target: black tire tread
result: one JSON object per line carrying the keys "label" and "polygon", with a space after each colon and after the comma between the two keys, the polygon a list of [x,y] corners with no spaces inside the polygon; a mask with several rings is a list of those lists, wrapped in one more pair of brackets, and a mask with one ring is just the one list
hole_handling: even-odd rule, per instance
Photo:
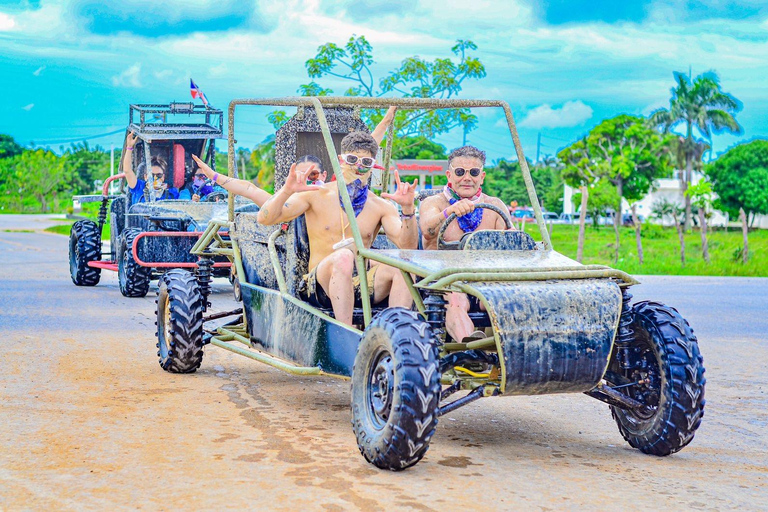
{"label": "black tire tread", "polygon": [[[356,403],[354,386],[361,381],[357,377],[356,367],[368,368],[370,361],[360,360],[361,348],[365,342],[365,332],[359,347],[353,370],[353,380],[352,404],[353,412],[352,426],[357,439],[360,452],[367,461],[380,468],[396,471],[402,470],[414,465],[425,456],[438,423],[437,408],[441,391],[437,342],[428,324],[414,312],[401,308],[388,308],[374,318],[366,330],[383,329],[392,342],[395,378],[395,395],[400,398],[394,402],[389,422],[379,436],[369,436],[370,432],[365,425],[366,413],[360,410],[364,405]],[[391,421],[394,416],[400,419],[396,422]]]}
{"label": "black tire tread", "polygon": [[611,406],[612,414],[624,439],[632,446],[650,455],[665,456],[678,452],[692,441],[704,415],[705,400],[704,395],[706,380],[704,376],[705,371],[696,336],[688,323],[675,309],[654,301],[642,301],[633,305],[632,310],[634,317],[633,327],[646,329],[655,343],[664,367],[660,369],[666,378],[666,390],[662,389],[660,408],[644,433],[633,432],[623,423],[627,412]]}
{"label": "black tire tread", "polygon": [[[69,255],[70,259],[70,272],[73,283],[78,286],[95,286],[100,281],[101,269],[88,266],[88,261],[101,261],[101,236],[97,224],[89,220],[81,220],[73,223],[70,233]],[[78,251],[74,254],[75,246]]]}
{"label": "black tire tread", "polygon": [[157,348],[160,349],[163,342],[165,317],[162,309],[165,293],[171,310],[170,319],[171,323],[170,330],[171,338],[168,343],[170,347],[165,358],[159,351],[160,359],[160,366],[165,370],[172,373],[194,373],[200,366],[203,359],[203,299],[195,276],[186,270],[174,269],[165,273],[160,279],[160,290],[157,301],[157,330],[156,335],[158,339]]}
{"label": "black tire tread", "polygon": [[120,249],[118,252],[118,262],[119,284],[120,290],[123,296],[128,297],[143,297],[148,294],[151,277],[151,270],[138,264],[133,257],[132,248],[133,242],[136,236],[140,234],[141,230],[134,228],[130,228],[125,230],[121,236],[120,243]]}

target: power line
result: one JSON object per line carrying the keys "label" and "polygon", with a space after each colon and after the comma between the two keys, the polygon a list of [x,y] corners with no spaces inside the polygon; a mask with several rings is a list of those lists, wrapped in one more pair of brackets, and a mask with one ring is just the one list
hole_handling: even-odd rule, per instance
{"label": "power line", "polygon": [[126,132],[125,131],[125,127],[111,132],[84,137],[80,137],[65,139],[53,139],[34,142],[37,144],[40,145],[56,144],[73,142],[77,142],[95,139]]}

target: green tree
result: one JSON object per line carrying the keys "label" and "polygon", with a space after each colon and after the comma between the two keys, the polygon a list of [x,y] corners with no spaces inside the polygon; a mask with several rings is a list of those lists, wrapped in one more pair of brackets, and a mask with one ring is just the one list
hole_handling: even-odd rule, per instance
{"label": "green tree", "polygon": [[[69,169],[70,182],[64,186],[64,190],[74,194],[91,194],[97,190],[97,182],[105,180],[109,175],[110,155],[98,146],[91,149],[86,141],[79,144],[74,144],[62,154]],[[116,166],[119,161],[116,156]]]}
{"label": "green tree", "polygon": [[[622,221],[621,199],[626,199],[630,204],[644,197],[652,187],[655,179],[668,175],[671,168],[668,149],[668,140],[649,127],[645,119],[641,117],[622,114],[613,118],[605,120],[592,129],[586,139],[589,152],[596,162],[597,177],[611,182],[616,188],[616,202],[614,206],[614,218],[615,248],[614,259],[617,263],[620,247],[619,227]],[[638,254],[642,254],[642,246],[639,222],[636,226]]]}
{"label": "green tree", "polygon": [[737,211],[742,222],[743,242],[742,255],[744,264],[748,261],[748,239],[749,217],[753,219],[758,214],[768,214],[768,140],[755,140],[754,141],[733,147],[710,164],[705,167],[705,171],[711,182],[718,199],[715,204],[717,208],[726,211],[735,216]]}
{"label": "green tree", "polygon": [[595,185],[599,173],[597,160],[590,155],[589,146],[585,137],[558,152],[558,157],[564,166],[562,173],[563,181],[571,187],[580,189],[578,196],[580,203],[579,228],[576,260],[582,262],[585,237],[585,230],[586,218],[589,207],[589,188]]}
{"label": "green tree", "polygon": [[51,151],[39,149],[25,151],[16,158],[14,171],[19,180],[19,186],[24,188],[24,193],[32,195],[39,202],[41,211],[46,213],[49,209],[49,202],[52,198],[56,204],[58,193],[70,185],[68,182],[71,172],[65,158],[60,157]]}
{"label": "green tree", "polygon": [[699,219],[703,258],[706,264],[710,264],[710,258],[708,249],[707,226],[707,209],[711,206],[713,199],[713,191],[711,183],[706,180],[701,180],[694,185],[689,186],[685,194],[691,198],[692,205],[696,207]]}
{"label": "green tree", "polygon": [[[479,59],[470,54],[478,48],[471,40],[458,40],[450,50],[455,57],[437,58],[430,62],[417,56],[408,57],[401,62],[400,66],[377,80],[371,67],[375,61],[372,47],[364,36],[351,36],[343,47],[331,42],[320,46],[315,56],[307,60],[305,64],[310,79],[319,79],[329,77],[348,82],[350,86],[344,92],[345,96],[380,97],[389,93],[395,93],[403,97],[424,98],[452,98],[459,94],[465,81],[472,79],[479,80],[486,76],[485,67]],[[402,111],[397,114],[394,123],[395,131],[399,137],[413,137],[419,135],[431,137],[460,126],[466,134],[476,126],[477,118],[467,109],[432,111]],[[333,94],[332,90],[313,81],[299,87],[298,92],[305,96]],[[383,115],[382,110],[364,114],[369,125],[374,125],[380,121]],[[279,115],[276,120],[283,119]]]}
{"label": "green tree", "polygon": [[[741,108],[740,102],[733,96],[722,91],[717,75],[713,72],[702,74],[693,79],[684,73],[675,72],[674,76],[677,83],[671,90],[670,106],[656,111],[649,117],[652,125],[661,126],[666,133],[680,125],[684,126],[686,131],[685,140],[682,149],[685,159],[685,171],[681,178],[682,191],[684,195],[691,182],[693,170],[698,160],[700,166],[702,152],[697,152],[694,129],[710,140],[712,134],[726,131],[740,135],[741,129],[734,116]],[[690,229],[692,215],[691,200],[689,196],[685,196],[685,230]]]}
{"label": "green tree", "polygon": [[24,148],[15,142],[13,138],[10,135],[0,134],[0,158],[9,158],[21,154]]}
{"label": "green tree", "polygon": [[[486,176],[483,186],[483,193],[498,197],[506,204],[514,202],[523,205],[530,205],[530,200],[520,167],[518,162],[501,159],[495,162],[493,166],[485,168]],[[546,209],[553,211],[562,211],[562,180],[558,166],[533,166],[529,163],[531,171],[531,176],[542,206]]]}

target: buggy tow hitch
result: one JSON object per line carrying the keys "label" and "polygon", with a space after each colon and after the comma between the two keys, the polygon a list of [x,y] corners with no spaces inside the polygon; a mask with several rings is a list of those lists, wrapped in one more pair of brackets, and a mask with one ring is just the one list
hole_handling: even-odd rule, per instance
{"label": "buggy tow hitch", "polygon": [[[438,417],[450,412],[479,399],[485,396],[495,396],[499,394],[499,390],[497,386],[482,385],[475,388],[465,396],[438,408],[436,413]],[[486,392],[486,388],[490,388],[487,394]],[[446,391],[450,390],[452,388],[448,388]]]}

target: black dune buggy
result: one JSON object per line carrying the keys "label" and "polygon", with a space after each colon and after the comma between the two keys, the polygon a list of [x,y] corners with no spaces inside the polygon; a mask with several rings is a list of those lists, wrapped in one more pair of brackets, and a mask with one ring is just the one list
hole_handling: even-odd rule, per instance
{"label": "black dune buggy", "polygon": [[[363,307],[354,311],[355,328],[336,321],[331,310],[315,308],[300,297],[302,277],[307,271],[309,248],[304,217],[276,227],[258,225],[255,214],[229,212],[228,222],[213,222],[191,252],[207,266],[213,257],[227,256],[240,279],[243,309],[205,316],[210,288],[201,271],[173,270],[162,276],[157,304],[158,345],[161,367],[169,372],[192,373],[201,365],[206,344],[214,345],[298,375],[327,375],[351,379],[352,424],[362,456],[381,469],[400,470],[416,464],[427,451],[439,417],[482,397],[581,392],[609,404],[621,434],[632,447],[660,457],[674,453],[691,443],[704,411],[704,367],[694,332],[676,310],[656,302],[632,303],[628,288],[637,282],[625,273],[600,265],[583,265],[554,251],[550,241],[508,104],[498,101],[348,98],[323,97],[232,101],[229,107],[229,155],[233,170],[235,108],[239,105],[299,106],[298,113],[276,133],[276,188],[283,184],[291,162],[311,148],[323,149],[339,181],[344,181],[336,158],[338,138],[353,129],[366,129],[359,117],[359,108],[385,108],[391,104],[403,109],[497,107],[505,113],[540,232],[540,243],[521,231],[478,231],[453,244],[440,241],[445,250],[398,250],[379,238],[371,249],[365,249],[345,186],[339,189],[358,251],[357,267],[362,276],[368,263],[380,262],[400,269],[415,302],[413,310],[370,304],[364,278],[361,282]],[[462,292],[476,298],[479,305],[469,312],[475,325],[486,329],[486,338],[464,343],[453,341],[445,333],[447,292]],[[227,314],[236,318],[215,328],[211,322]],[[224,240],[216,233],[228,227],[231,239]],[[468,392],[456,400],[449,398],[462,391]]]}
{"label": "black dune buggy", "polygon": [[[227,192],[218,188],[198,202],[187,200],[155,200],[147,196],[145,202],[131,203],[131,196],[124,181],[119,182],[124,192],[115,196],[108,195],[110,183],[125,176],[119,173],[105,181],[101,196],[79,196],[80,202],[101,202],[97,221],[81,220],[73,225],[70,232],[69,261],[72,281],[79,286],[93,286],[99,283],[101,270],[117,271],[120,291],[125,297],[144,297],[149,289],[150,281],[171,268],[198,268],[190,251],[212,219],[227,219]],[[191,154],[199,155],[215,170],[215,140],[222,138],[222,111],[189,103],[171,103],[167,105],[130,105],[128,130],[137,135],[139,140],[132,154],[132,165],[139,179],[146,179],[152,157],[161,156],[168,164],[165,180],[169,187],[182,189],[190,179],[194,169]],[[230,276],[230,264],[226,258],[216,258],[208,272],[215,276]],[[109,209],[110,244],[109,252],[103,249],[101,232]],[[256,206],[249,202],[238,203],[245,210]]]}

